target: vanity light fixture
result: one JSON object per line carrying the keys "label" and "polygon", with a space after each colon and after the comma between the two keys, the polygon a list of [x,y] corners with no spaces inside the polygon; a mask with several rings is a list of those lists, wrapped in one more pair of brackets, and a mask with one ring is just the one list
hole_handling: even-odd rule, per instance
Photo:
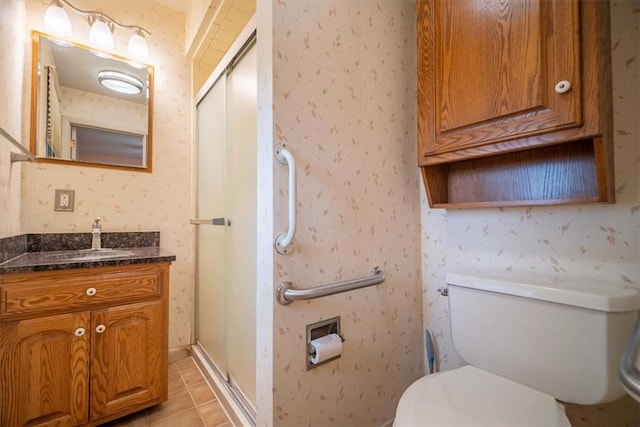
{"label": "vanity light fixture", "polygon": [[129,40],[128,45],[128,53],[130,57],[147,60],[148,56],[148,49],[147,44],[142,31],[137,29]]}
{"label": "vanity light fixture", "polygon": [[45,13],[44,23],[47,30],[57,35],[65,37],[70,37],[72,33],[71,24],[68,16],[64,10],[60,1],[54,1],[47,9]]}
{"label": "vanity light fixture", "polygon": [[98,79],[101,85],[109,89],[120,93],[133,95],[141,93],[144,88],[143,83],[137,78],[131,75],[122,72],[105,70],[98,73]]}
{"label": "vanity light fixture", "polygon": [[108,50],[113,50],[113,39],[112,30],[104,19],[97,17],[91,26],[89,34],[90,43],[94,46],[101,49]]}
{"label": "vanity light fixture", "polygon": [[135,25],[125,25],[115,20],[102,12],[82,10],[74,6],[67,0],[52,0],[45,13],[44,22],[46,29],[55,35],[66,37],[70,37],[72,33],[71,23],[65,9],[66,7],[81,15],[85,16],[90,26],[89,38],[92,45],[100,49],[109,50],[113,50],[113,32],[115,27],[132,30],[134,33],[128,43],[128,55],[141,62],[146,62],[148,59],[148,49],[145,37],[149,36],[150,32],[142,27]]}

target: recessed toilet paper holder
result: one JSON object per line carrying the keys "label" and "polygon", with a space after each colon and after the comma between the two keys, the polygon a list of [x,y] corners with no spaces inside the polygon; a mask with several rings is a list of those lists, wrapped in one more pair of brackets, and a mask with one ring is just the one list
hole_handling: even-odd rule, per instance
{"label": "recessed toilet paper holder", "polygon": [[332,361],[341,357],[339,355],[315,364],[311,363],[311,359],[315,354],[315,350],[311,344],[311,341],[331,334],[337,334],[343,343],[345,340],[341,333],[340,324],[340,316],[339,316],[317,322],[306,326],[306,345],[307,349],[306,360],[306,365],[307,371]]}

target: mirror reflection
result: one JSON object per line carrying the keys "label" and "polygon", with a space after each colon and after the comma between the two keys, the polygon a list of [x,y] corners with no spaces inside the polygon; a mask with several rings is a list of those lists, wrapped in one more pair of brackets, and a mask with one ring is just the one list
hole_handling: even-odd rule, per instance
{"label": "mirror reflection", "polygon": [[32,84],[32,127],[31,150],[41,160],[96,166],[132,169],[151,171],[151,126],[153,70],[151,66],[140,66],[118,57],[38,32],[33,32],[34,66]]}

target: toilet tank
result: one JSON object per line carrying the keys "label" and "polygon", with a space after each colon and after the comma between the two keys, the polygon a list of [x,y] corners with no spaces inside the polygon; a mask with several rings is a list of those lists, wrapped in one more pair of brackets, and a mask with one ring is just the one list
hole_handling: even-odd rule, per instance
{"label": "toilet tank", "polygon": [[447,278],[452,336],[455,347],[462,358],[471,365],[546,393],[561,401],[587,405],[610,402],[625,395],[617,379],[617,368],[626,342],[638,316],[639,300],[637,289],[629,285],[582,280],[555,279],[547,281],[448,272]]}

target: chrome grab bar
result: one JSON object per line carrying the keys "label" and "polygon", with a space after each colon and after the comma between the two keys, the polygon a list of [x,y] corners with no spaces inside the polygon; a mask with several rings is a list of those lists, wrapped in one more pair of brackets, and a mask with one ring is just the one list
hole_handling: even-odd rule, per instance
{"label": "chrome grab bar", "polygon": [[635,324],[629,340],[626,345],[619,365],[618,374],[619,380],[625,391],[631,395],[635,400],[640,401],[640,371],[636,365],[636,361],[640,362],[640,320],[637,320]]}
{"label": "chrome grab bar", "polygon": [[190,220],[190,224],[195,225],[212,225],[229,226],[231,225],[230,220],[223,218],[195,218]]}
{"label": "chrome grab bar", "polygon": [[292,282],[285,282],[281,283],[276,292],[276,299],[282,305],[286,305],[290,304],[294,301],[312,299],[366,287],[379,284],[385,281],[384,272],[377,266],[372,269],[371,276],[349,280],[307,289],[295,289]]}
{"label": "chrome grab bar", "polygon": [[277,236],[274,246],[276,251],[280,254],[285,254],[289,253],[293,245],[293,240],[296,227],[295,202],[296,204],[296,181],[295,160],[291,152],[286,148],[285,144],[278,144],[275,148],[275,156],[277,161],[284,164],[287,164],[289,168],[288,180],[289,186],[289,201],[288,205],[289,221],[289,227],[287,233],[282,233]]}

